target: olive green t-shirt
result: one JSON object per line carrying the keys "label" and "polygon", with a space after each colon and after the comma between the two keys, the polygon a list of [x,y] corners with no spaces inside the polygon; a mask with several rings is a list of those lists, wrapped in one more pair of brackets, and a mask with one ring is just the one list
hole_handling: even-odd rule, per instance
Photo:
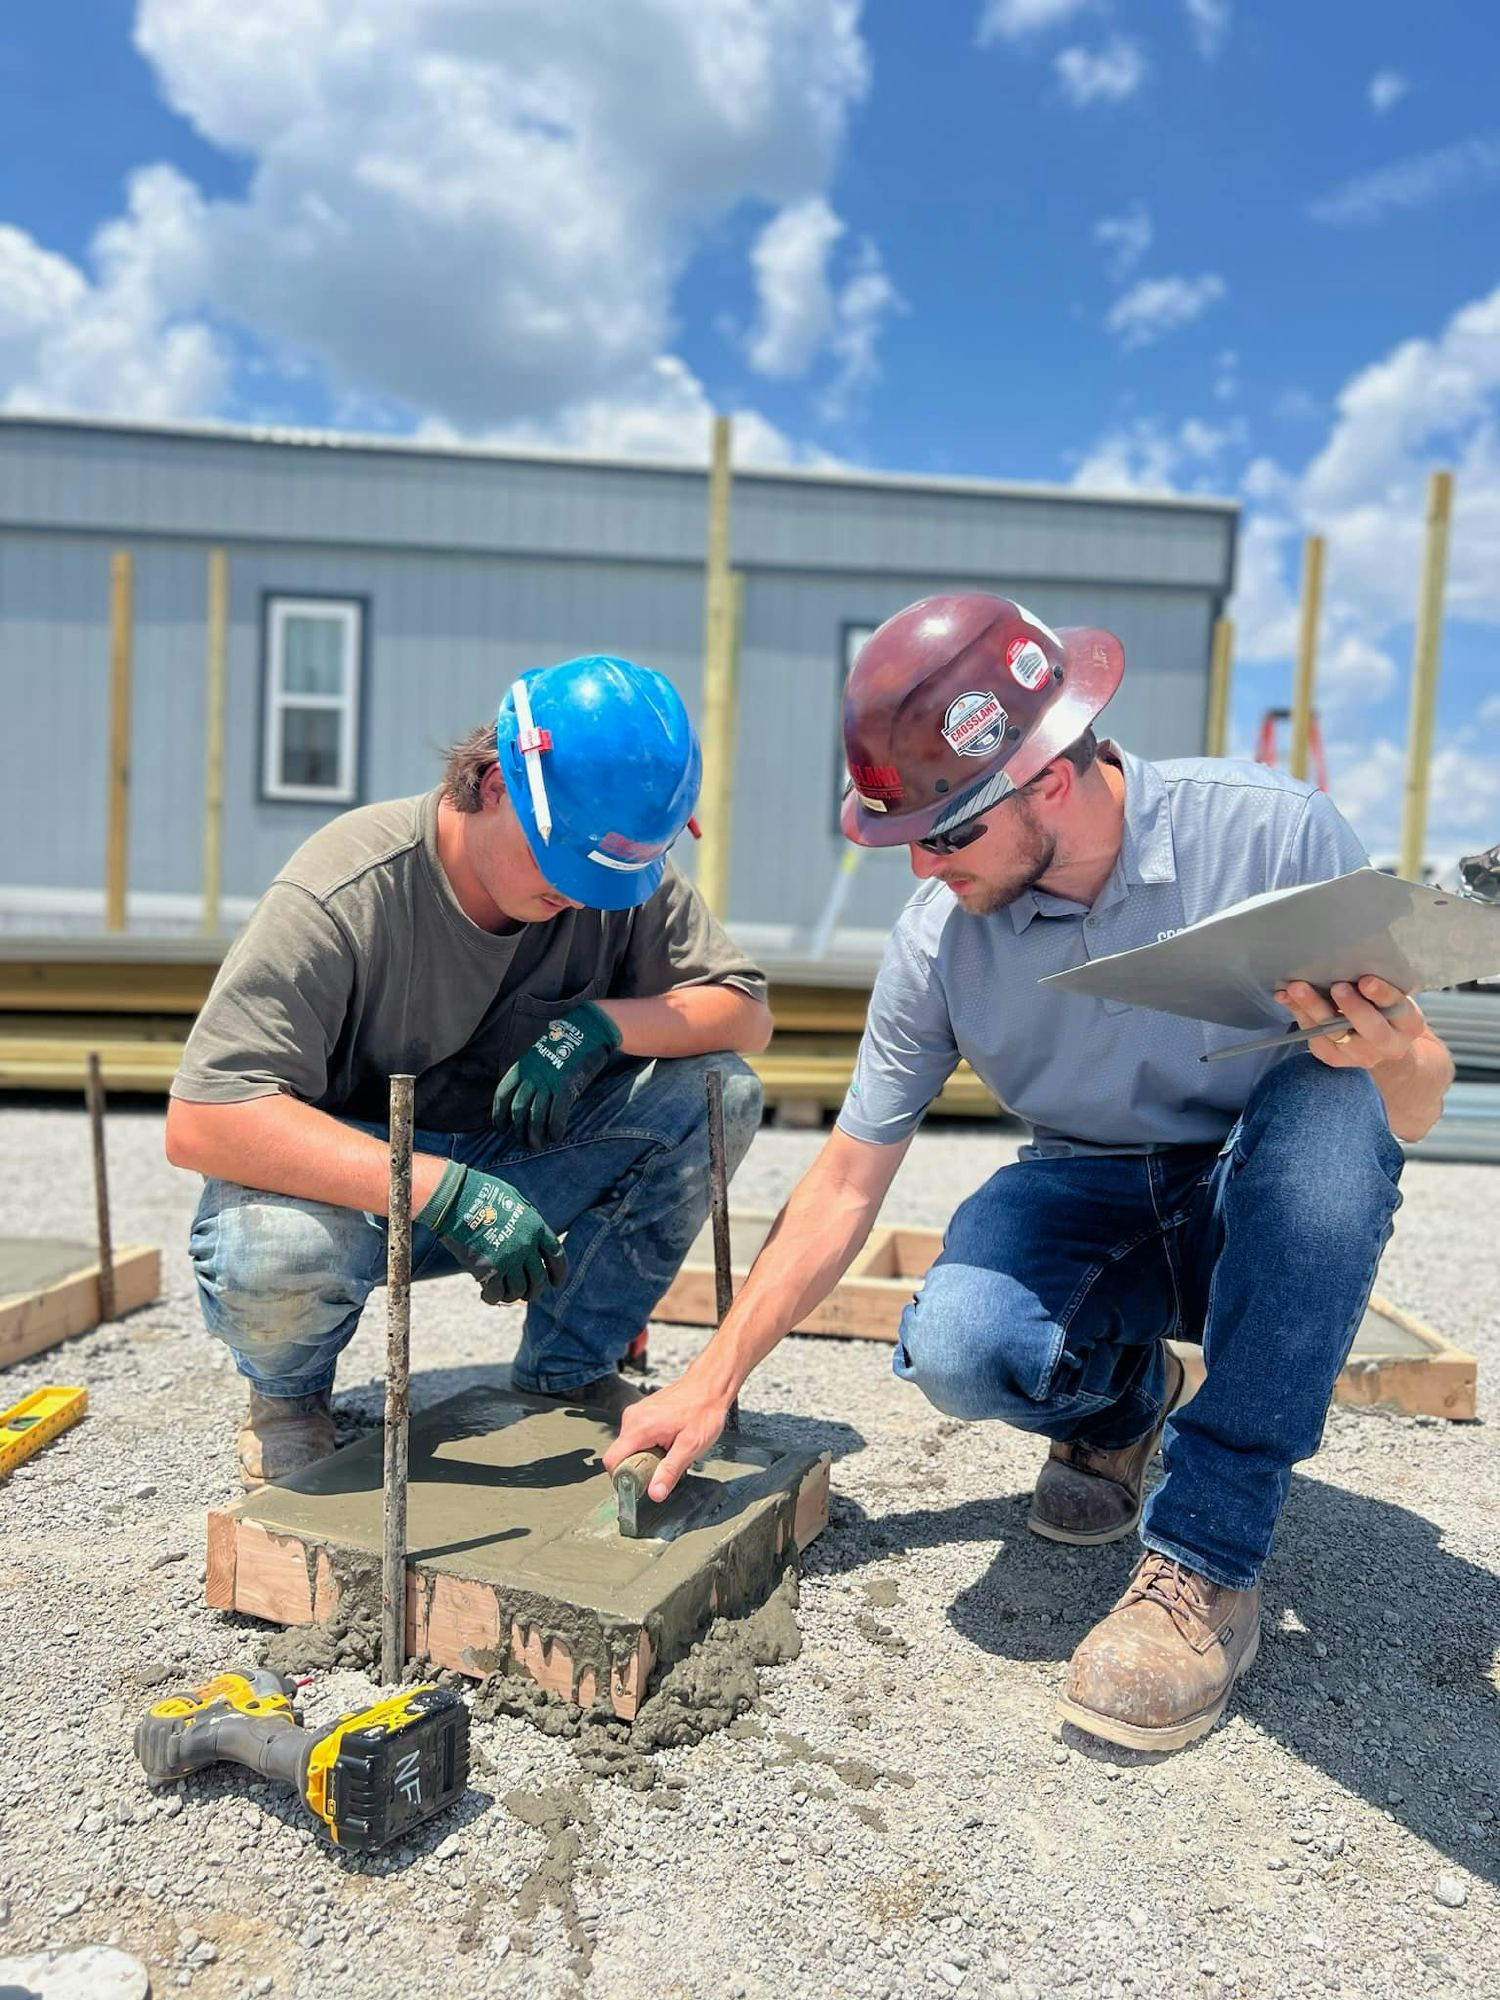
{"label": "olive green t-shirt", "polygon": [[636,910],[572,910],[499,936],[478,928],[461,909],[437,855],[437,791],[422,796],[358,808],[325,825],[298,850],[262,897],[227,955],[189,1037],[171,1094],[198,1103],[235,1103],[282,1091],[333,1114],[383,1123],[391,1073],[416,1075],[416,1124],[428,1130],[458,1132],[483,1128],[498,1078],[553,1017],[589,999],[656,996],[689,985],[726,984],[764,1000],[766,978],[717,923],[691,885],[669,864],[658,891]]}

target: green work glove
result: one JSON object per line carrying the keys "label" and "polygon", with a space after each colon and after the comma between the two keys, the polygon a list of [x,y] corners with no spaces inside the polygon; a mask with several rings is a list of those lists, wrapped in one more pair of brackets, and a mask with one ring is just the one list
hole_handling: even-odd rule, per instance
{"label": "green work glove", "polygon": [[540,1214],[512,1185],[492,1175],[450,1160],[431,1198],[414,1219],[434,1231],[464,1267],[481,1282],[483,1302],[493,1305],[534,1299],[547,1285],[561,1285],[567,1274],[566,1258],[557,1237]]}
{"label": "green work glove", "polygon": [[534,1150],[561,1142],[573,1104],[604,1068],[621,1041],[621,1032],[610,1016],[589,1001],[548,1023],[542,1034],[501,1079],[492,1104],[492,1123],[499,1131],[511,1125],[525,1145]]}

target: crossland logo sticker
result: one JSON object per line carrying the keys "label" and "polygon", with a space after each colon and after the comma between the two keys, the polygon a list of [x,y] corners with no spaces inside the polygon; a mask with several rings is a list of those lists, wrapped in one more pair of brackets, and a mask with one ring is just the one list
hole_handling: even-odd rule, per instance
{"label": "crossland logo sticker", "polygon": [[1010,641],[1006,650],[1007,665],[1013,677],[1023,688],[1034,692],[1050,679],[1051,664],[1041,646],[1033,639],[1017,637]]}
{"label": "crossland logo sticker", "polygon": [[952,749],[961,756],[986,756],[998,745],[1008,725],[1008,714],[993,691],[971,691],[959,696],[948,708],[941,733]]}

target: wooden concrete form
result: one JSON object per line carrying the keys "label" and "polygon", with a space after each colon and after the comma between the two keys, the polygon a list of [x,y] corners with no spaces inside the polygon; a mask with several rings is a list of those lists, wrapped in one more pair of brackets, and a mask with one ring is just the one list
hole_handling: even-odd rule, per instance
{"label": "wooden concrete form", "polygon": [[[57,1255],[42,1258],[38,1283],[33,1287],[0,1294],[0,1368],[28,1358],[101,1323],[97,1252],[83,1245],[37,1243],[28,1247],[38,1252],[55,1251]],[[160,1290],[160,1253],[155,1247],[126,1246],[113,1254],[116,1317],[156,1300]]]}
{"label": "wooden concrete form", "polygon": [[[1374,1295],[1335,1389],[1335,1400],[1354,1405],[1381,1405],[1407,1412],[1467,1421],[1477,1414],[1477,1361],[1416,1317]],[[794,1332],[895,1342],[901,1315],[941,1248],[942,1231],[878,1224],[839,1286]],[[705,1229],[695,1243],[675,1281],[652,1315],[658,1321],[714,1326],[714,1277],[711,1242]],[[774,1219],[766,1214],[742,1213],[730,1217],[734,1288],[739,1291]]]}
{"label": "wooden concrete form", "polygon": [[[614,1427],[597,1416],[481,1386],[411,1417],[405,1647],[407,1656],[477,1677],[512,1670],[585,1707],[603,1698],[622,1719],[634,1718],[655,1669],[683,1655],[716,1614],[748,1611],[765,1599],[783,1571],[828,1522],[829,1462],[826,1455],[790,1452],[745,1431],[723,1442],[633,1541],[619,1535],[614,1488],[597,1461]],[[267,1487],[208,1516],[205,1603],[286,1625],[321,1623],[333,1615],[351,1587],[379,1601],[382,1438],[377,1431],[279,1486]]]}

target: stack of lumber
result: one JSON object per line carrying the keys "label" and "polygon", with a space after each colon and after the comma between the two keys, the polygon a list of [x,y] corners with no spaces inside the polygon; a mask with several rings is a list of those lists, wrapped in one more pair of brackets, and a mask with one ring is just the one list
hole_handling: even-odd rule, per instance
{"label": "stack of lumber", "polygon": [[[0,1089],[82,1089],[88,1050],[98,1050],[105,1086],[111,1092],[166,1092],[190,1025],[210,986],[223,950],[223,940],[0,937]],[[789,977],[773,976],[772,1002],[777,1024],[771,1047],[754,1061],[769,1105],[821,1112],[838,1107],[844,1095],[863,1023],[867,996],[863,986],[813,983],[799,969]],[[996,1115],[995,1102],[966,1065],[959,1066],[935,1109],[968,1117]]]}

